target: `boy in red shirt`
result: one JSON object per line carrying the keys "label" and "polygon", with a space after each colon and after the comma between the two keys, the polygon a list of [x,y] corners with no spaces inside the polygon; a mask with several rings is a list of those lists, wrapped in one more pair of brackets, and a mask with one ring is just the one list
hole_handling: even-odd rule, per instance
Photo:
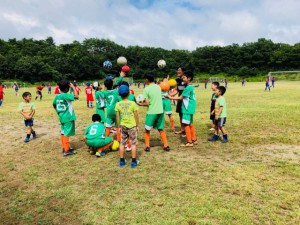
{"label": "boy in red shirt", "polygon": [[36,101],[39,95],[40,99],[41,101],[42,99],[42,91],[45,86],[44,84],[38,86],[36,87],[36,91],[37,97],[36,95],[35,99]]}
{"label": "boy in red shirt", "polygon": [[1,82],[0,83],[0,108],[2,105],[4,92],[3,91],[3,86]]}
{"label": "boy in red shirt", "polygon": [[93,104],[94,99],[93,97],[92,88],[89,82],[87,82],[87,84],[85,85],[87,85],[85,89],[86,97],[87,104],[87,108],[93,108],[92,104]]}

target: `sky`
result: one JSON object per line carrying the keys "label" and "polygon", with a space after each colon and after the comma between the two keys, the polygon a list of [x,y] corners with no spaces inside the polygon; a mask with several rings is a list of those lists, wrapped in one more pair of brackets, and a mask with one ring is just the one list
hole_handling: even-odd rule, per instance
{"label": "sky", "polygon": [[293,45],[300,42],[300,0],[294,0],[0,0],[0,39],[7,40],[13,38],[19,39],[28,38],[39,40],[52,36],[56,44],[72,43],[75,39],[81,42],[89,38],[109,39],[120,45],[127,46],[158,47],[170,50],[175,49],[194,50],[198,47],[208,46],[222,46],[254,42],[261,38],[271,39],[275,43],[287,43]]}

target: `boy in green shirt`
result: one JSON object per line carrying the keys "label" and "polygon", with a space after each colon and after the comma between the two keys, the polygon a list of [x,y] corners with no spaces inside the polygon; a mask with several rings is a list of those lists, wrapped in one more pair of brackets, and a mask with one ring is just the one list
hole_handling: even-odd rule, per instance
{"label": "boy in green shirt", "polygon": [[181,145],[183,147],[191,147],[198,144],[196,136],[196,131],[193,122],[193,118],[196,111],[196,101],[194,88],[192,84],[193,76],[193,75],[192,71],[188,70],[187,70],[182,77],[182,79],[186,86],[183,91],[181,95],[176,97],[168,96],[171,100],[178,100],[182,101],[181,111],[182,113],[182,119],[181,123],[183,124],[186,135],[187,142]]}
{"label": "boy in green shirt", "polygon": [[104,150],[108,149],[113,143],[113,141],[112,137],[106,137],[105,132],[105,127],[101,122],[101,118],[99,114],[93,114],[92,119],[93,123],[88,126],[85,131],[84,135],[85,135],[84,139],[87,145],[93,149],[97,149],[96,156],[98,157],[105,156],[105,154]]}
{"label": "boy in green shirt", "polygon": [[224,97],[222,96],[225,94],[226,90],[227,89],[223,86],[219,86],[218,88],[217,86],[215,93],[217,97],[215,105],[214,114],[215,112],[215,131],[213,137],[208,139],[208,141],[217,141],[219,138],[218,132],[220,129],[223,134],[223,138],[222,143],[226,143],[228,142],[228,138],[226,130],[224,128],[226,121],[227,114],[226,110],[226,102]]}
{"label": "boy in green shirt", "polygon": [[129,88],[125,85],[121,85],[118,90],[120,96],[122,97],[122,101],[118,102],[115,107],[117,123],[121,130],[121,139],[119,151],[120,151],[120,167],[124,167],[126,163],[124,156],[124,151],[125,147],[128,143],[129,137],[131,141],[131,147],[132,157],[131,168],[135,168],[140,162],[136,159],[136,154],[137,150],[136,149],[137,141],[138,125],[139,121],[137,112],[138,108],[137,104],[134,102],[129,100],[128,97],[130,92]]}
{"label": "boy in green shirt", "polygon": [[106,119],[105,118],[105,110],[104,112],[105,106],[105,101],[103,93],[101,90],[101,86],[100,86],[99,82],[96,82],[97,86],[96,87],[94,82],[93,87],[95,91],[96,108],[96,114],[98,114],[101,118],[101,122],[104,123],[105,123]]}
{"label": "boy in green shirt", "polygon": [[30,102],[31,100],[31,93],[29,92],[24,92],[22,96],[24,100],[24,102],[20,103],[18,109],[19,113],[23,114],[25,126],[27,127],[27,134],[25,140],[24,138],[24,142],[29,142],[30,140],[30,135],[32,134],[34,140],[36,138],[36,134],[32,127],[33,127],[33,117],[35,113],[35,108],[36,110],[34,103]]}
{"label": "boy in green shirt", "polygon": [[163,143],[163,150],[168,151],[170,151],[170,147],[168,145],[166,134],[164,130],[164,119],[163,106],[161,94],[161,88],[156,84],[154,82],[155,79],[153,73],[150,72],[145,74],[144,79],[145,77],[145,82],[147,85],[143,92],[143,97],[144,95],[145,101],[142,103],[138,103],[139,105],[148,107],[145,124],[145,131],[144,135],[145,139],[145,149],[143,149],[147,152],[150,152],[150,132],[152,128],[156,128],[159,132]]}
{"label": "boy in green shirt", "polygon": [[[74,99],[78,99],[78,94],[73,84],[66,80],[61,80],[58,85],[61,91],[61,94],[56,95],[53,101],[53,106],[57,113],[60,121],[61,127],[61,141],[63,149],[63,155],[66,156],[72,155],[77,153],[72,149],[71,147],[70,149],[70,144],[69,137],[75,135],[75,124],[76,116],[74,110],[72,106],[72,101],[74,101]],[[72,88],[74,93],[74,95],[68,93],[70,88]]]}

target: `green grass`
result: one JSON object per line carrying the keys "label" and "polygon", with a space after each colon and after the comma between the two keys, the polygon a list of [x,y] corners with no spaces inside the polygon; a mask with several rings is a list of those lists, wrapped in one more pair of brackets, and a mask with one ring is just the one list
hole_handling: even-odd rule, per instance
{"label": "green grass", "polygon": [[[138,156],[141,163],[135,170],[128,166],[122,169],[118,168],[118,152],[112,152],[102,158],[96,158],[88,153],[83,141],[84,128],[91,122],[91,116],[95,110],[86,109],[83,92],[80,100],[73,103],[78,118],[76,122],[76,136],[71,139],[71,143],[78,151],[78,155],[67,158],[62,157],[59,135],[59,126],[58,119],[51,105],[53,97],[44,93],[44,100],[36,102],[35,128],[38,135],[37,139],[24,144],[25,130],[21,116],[16,112],[21,97],[15,97],[12,89],[6,90],[4,102],[0,110],[1,121],[0,164],[0,224],[190,224],[299,224],[300,218],[300,157],[299,88],[300,82],[276,82],[277,87],[270,92],[264,92],[264,82],[259,83],[247,83],[245,88],[238,83],[229,83],[229,87],[225,95],[227,101],[228,117],[226,126],[230,142],[226,144],[205,142],[211,136],[209,116],[209,110],[211,91],[202,87],[196,88],[198,106],[195,121],[199,145],[192,148],[185,149],[178,147],[183,140],[166,128],[171,148],[170,153],[162,152],[159,134],[153,130],[151,138],[153,146],[150,153],[143,152],[143,125],[145,109],[140,107],[139,113],[141,121],[139,137]],[[136,94],[142,93],[142,89],[135,89]],[[35,89],[29,88],[35,98]],[[126,153],[126,158],[130,161],[130,155]],[[176,125],[179,119],[176,114]]]}

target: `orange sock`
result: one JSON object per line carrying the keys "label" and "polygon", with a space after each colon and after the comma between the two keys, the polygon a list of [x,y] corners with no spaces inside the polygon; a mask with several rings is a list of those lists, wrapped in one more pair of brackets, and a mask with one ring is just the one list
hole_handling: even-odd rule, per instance
{"label": "orange sock", "polygon": [[174,119],[172,115],[170,118],[170,121],[171,129],[175,129]]}
{"label": "orange sock", "polygon": [[98,152],[101,152],[106,149],[110,147],[113,143],[113,142],[110,143],[104,146],[97,149]]}
{"label": "orange sock", "polygon": [[146,147],[150,147],[150,132],[145,132],[144,135],[145,141],[145,145]]}
{"label": "orange sock", "polygon": [[168,145],[167,136],[166,138],[166,133],[163,131],[159,131],[163,144],[163,147],[167,147]]}
{"label": "orange sock", "polygon": [[184,129],[185,129],[186,136],[187,140],[187,142],[192,143],[191,130],[189,125],[186,125]]}
{"label": "orange sock", "polygon": [[120,128],[116,128],[117,141],[120,142],[121,140],[121,133]]}
{"label": "orange sock", "polygon": [[60,136],[62,148],[64,148],[64,135],[62,135]]}
{"label": "orange sock", "polygon": [[64,146],[64,151],[67,152],[69,151],[69,147],[70,143],[69,141],[69,137],[63,136]]}
{"label": "orange sock", "polygon": [[110,133],[111,128],[106,127],[106,135],[107,137],[111,134]]}
{"label": "orange sock", "polygon": [[195,127],[194,124],[190,124],[191,136],[192,141],[196,141],[197,140],[196,135]]}

